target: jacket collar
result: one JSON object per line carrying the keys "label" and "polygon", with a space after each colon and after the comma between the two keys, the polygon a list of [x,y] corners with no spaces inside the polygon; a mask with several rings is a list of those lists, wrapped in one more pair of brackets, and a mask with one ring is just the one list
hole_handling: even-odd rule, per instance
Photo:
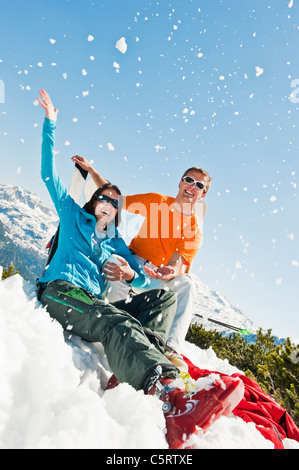
{"label": "jacket collar", "polygon": [[118,230],[117,229],[114,223],[113,222],[109,224],[108,224],[106,232],[108,238],[114,238],[112,237],[118,238],[119,236]]}

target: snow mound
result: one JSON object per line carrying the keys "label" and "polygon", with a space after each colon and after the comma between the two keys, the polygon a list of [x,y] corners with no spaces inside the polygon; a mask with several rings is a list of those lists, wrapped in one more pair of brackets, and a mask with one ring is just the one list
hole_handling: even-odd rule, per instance
{"label": "snow mound", "polygon": [[[0,449],[71,449],[80,448],[113,449],[168,449],[164,431],[164,418],[159,401],[156,397],[146,396],[140,391],[136,392],[129,384],[121,384],[117,388],[103,392],[111,373],[102,345],[83,342],[80,338],[65,334],[59,324],[52,320],[36,298],[34,286],[17,274],[0,282],[0,371],[1,375],[0,400]],[[194,438],[195,448],[273,448],[272,443],[265,440],[255,427],[233,416],[221,419],[212,425],[207,434]],[[203,367],[231,374],[236,371],[228,362],[219,360],[212,350],[204,351],[186,342],[184,353]],[[289,447],[294,447],[298,443],[291,442]]]}

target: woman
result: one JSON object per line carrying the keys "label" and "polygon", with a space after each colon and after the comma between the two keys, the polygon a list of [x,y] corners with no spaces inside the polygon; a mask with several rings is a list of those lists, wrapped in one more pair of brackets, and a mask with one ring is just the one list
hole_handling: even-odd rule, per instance
{"label": "woman", "polygon": [[[60,219],[58,247],[49,265],[39,280],[39,298],[46,307],[52,317],[58,320],[64,328],[88,341],[100,341],[103,345],[111,368],[119,380],[129,382],[133,387],[146,390],[153,371],[159,364],[177,378],[177,371],[164,356],[164,343],[173,318],[176,300],[172,291],[154,290],[150,295],[145,293],[134,297],[130,302],[122,301],[112,305],[103,300],[101,295],[105,289],[105,283],[101,271],[106,260],[114,253],[122,263],[117,267],[121,278],[135,286],[141,286],[146,282],[123,239],[118,236],[117,228],[118,220],[118,199],[120,192],[116,186],[107,184],[96,191],[89,202],[82,209],[68,194],[66,188],[57,174],[54,161],[54,135],[57,113],[48,94],[41,89],[39,102],[46,112],[46,117],[43,128],[42,155],[42,178],[46,185]],[[149,339],[157,347],[151,349]]]}
{"label": "woman", "polygon": [[82,208],[69,196],[65,187],[56,172],[54,161],[54,131],[58,110],[55,109],[49,96],[44,90],[40,90],[41,98],[39,102],[46,112],[43,130],[42,155],[42,177],[53,201],[60,219],[58,247],[45,273],[38,281],[40,288],[40,300],[46,307],[50,315],[58,321],[66,329],[88,341],[102,342],[110,367],[120,382],[128,382],[137,390],[141,389],[148,393],[157,393],[163,402],[167,431],[166,437],[170,446],[175,448],[181,445],[189,434],[195,432],[197,425],[205,429],[217,416],[230,412],[240,395],[238,381],[228,378],[225,384],[212,378],[208,393],[205,389],[192,393],[192,400],[187,392],[177,387],[177,381],[180,377],[178,369],[164,356],[164,342],[167,337],[176,310],[176,298],[172,291],[160,289],[148,291],[135,296],[128,303],[124,300],[113,303],[107,303],[100,297],[105,287],[101,272],[102,266],[111,254],[118,254],[121,262],[119,269],[120,277],[128,282],[141,286],[145,281],[143,275],[136,271],[128,249],[122,239],[118,236],[116,227],[118,220],[118,197],[120,192],[116,186],[106,185],[96,191],[90,201]]}

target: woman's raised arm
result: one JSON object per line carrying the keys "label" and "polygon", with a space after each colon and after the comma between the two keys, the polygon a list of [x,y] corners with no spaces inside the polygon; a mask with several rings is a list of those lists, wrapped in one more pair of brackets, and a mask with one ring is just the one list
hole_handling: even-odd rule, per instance
{"label": "woman's raised arm", "polygon": [[39,92],[41,96],[41,99],[37,98],[40,104],[46,112],[46,118],[55,121],[57,120],[58,109],[56,107],[55,109],[49,94],[43,89],[42,88]]}

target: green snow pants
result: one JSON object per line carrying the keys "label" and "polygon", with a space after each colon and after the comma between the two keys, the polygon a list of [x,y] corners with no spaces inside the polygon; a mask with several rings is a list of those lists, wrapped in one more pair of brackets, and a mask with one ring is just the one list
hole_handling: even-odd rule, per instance
{"label": "green snow pants", "polygon": [[164,356],[165,344],[176,310],[176,296],[171,290],[158,289],[147,291],[132,297],[129,301],[123,300],[112,303],[108,303],[85,290],[63,280],[56,280],[48,283],[40,298],[51,317],[57,320],[65,330],[71,332],[89,342],[101,342],[112,371],[120,382],[127,382],[137,390],[142,389],[146,392],[156,366],[161,365],[163,374],[173,378],[179,378],[179,370]]}

